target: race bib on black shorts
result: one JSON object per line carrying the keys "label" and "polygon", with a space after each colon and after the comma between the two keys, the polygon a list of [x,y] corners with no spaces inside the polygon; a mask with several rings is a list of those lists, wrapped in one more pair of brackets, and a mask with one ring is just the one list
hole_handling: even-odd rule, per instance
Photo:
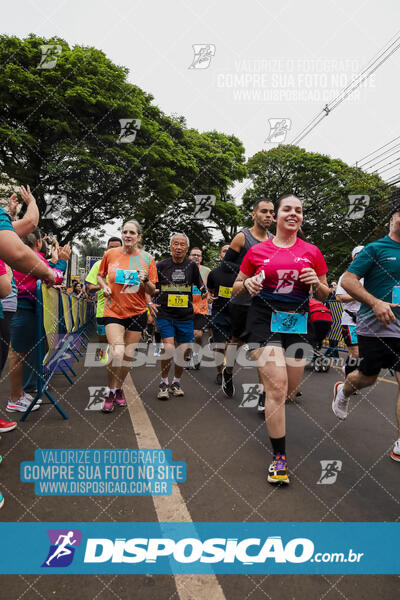
{"label": "race bib on black shorts", "polygon": [[271,332],[295,334],[307,334],[307,318],[308,314],[290,313],[277,311],[273,311],[271,317],[271,327],[270,325]]}

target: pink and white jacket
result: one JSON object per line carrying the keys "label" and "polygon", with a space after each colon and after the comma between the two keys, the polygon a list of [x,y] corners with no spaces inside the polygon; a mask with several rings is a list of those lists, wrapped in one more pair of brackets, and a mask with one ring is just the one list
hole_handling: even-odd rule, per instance
{"label": "pink and white jacket", "polygon": [[[18,300],[22,299],[26,299],[33,303],[35,302],[36,298],[36,283],[39,278],[31,274],[27,273],[22,273],[18,271],[14,270],[14,277],[18,290]],[[61,284],[63,280],[64,275],[62,271],[51,266],[47,260],[38,252],[35,251],[35,254],[52,269],[55,275],[55,284]]]}

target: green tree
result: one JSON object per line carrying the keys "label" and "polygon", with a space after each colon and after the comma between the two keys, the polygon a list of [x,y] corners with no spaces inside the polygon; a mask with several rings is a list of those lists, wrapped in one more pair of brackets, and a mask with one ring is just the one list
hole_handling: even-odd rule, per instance
{"label": "green tree", "polygon": [[[145,245],[150,245],[155,254],[163,254],[168,251],[170,232],[184,232],[189,238],[191,245],[202,247],[206,257],[214,234],[218,233],[225,239],[231,239],[240,223],[241,214],[228,191],[235,180],[241,180],[247,175],[243,145],[237,137],[219,133],[215,131],[200,133],[193,129],[185,129],[181,142],[196,166],[196,176],[189,180],[185,188],[167,205],[154,195],[143,200],[139,205],[136,214],[144,225],[143,237]],[[193,217],[196,206],[195,195],[215,195],[215,204],[209,217],[206,221]]]}
{"label": "green tree", "polygon": [[[282,194],[293,193],[302,199],[304,214],[303,231],[307,240],[320,248],[327,262],[331,275],[338,277],[345,269],[350,261],[351,250],[356,245],[369,243],[386,233],[387,200],[389,195],[389,188],[377,174],[371,175],[358,168],[351,167],[342,161],[321,154],[308,152],[298,147],[281,145],[269,151],[259,152],[249,159],[247,167],[254,186],[244,194],[242,210],[243,218],[248,215],[255,200],[264,196],[275,202]],[[349,218],[349,195],[369,195],[370,202],[361,219]]]}
{"label": "green tree", "polygon": [[[241,179],[246,172],[243,146],[237,138],[214,132],[201,134],[187,127],[183,116],[166,116],[153,102],[153,97],[127,81],[128,69],[114,64],[100,51],[92,47],[75,46],[71,48],[65,40],[55,37],[48,40],[31,34],[25,39],[0,35],[0,60],[4,66],[0,74],[0,173],[31,186],[37,199],[41,215],[41,227],[55,234],[61,242],[70,241],[78,235],[100,227],[116,217],[134,216],[144,224],[146,245],[165,247],[166,234],[173,226],[178,212],[183,211],[178,224],[199,244],[199,240],[209,241],[212,227],[221,230],[223,235],[229,232],[228,220],[234,229],[239,214],[228,193],[229,186],[237,178]],[[192,223],[193,195],[216,194],[217,203],[210,223]],[[136,138],[130,143],[121,142],[121,119],[132,119],[136,125]],[[57,45],[56,64],[50,69],[42,68],[44,45]],[[46,195],[55,196],[59,199],[47,210]],[[64,206],[62,196],[67,199]]]}

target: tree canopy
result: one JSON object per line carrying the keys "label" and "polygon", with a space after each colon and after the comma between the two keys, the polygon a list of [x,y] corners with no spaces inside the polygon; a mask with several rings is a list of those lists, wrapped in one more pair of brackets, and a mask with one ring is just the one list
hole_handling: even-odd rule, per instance
{"label": "tree canopy", "polygon": [[[389,189],[377,175],[370,175],[339,160],[293,146],[281,145],[269,151],[258,152],[245,163],[244,146],[237,137],[216,131],[201,132],[188,127],[183,116],[167,115],[155,104],[152,96],[128,81],[128,69],[114,64],[102,51],[92,47],[72,46],[59,37],[47,39],[31,34],[25,39],[4,35],[0,36],[0,58],[3,66],[0,77],[0,186],[12,182],[29,184],[38,201],[42,229],[57,235],[61,243],[87,236],[116,218],[136,218],[143,226],[143,244],[158,257],[167,252],[170,232],[182,231],[187,234],[192,245],[198,245],[212,256],[216,239],[231,240],[240,226],[251,223],[251,206],[257,198],[266,197],[274,201],[283,193],[293,193],[304,200],[304,232],[307,239],[320,247],[333,273],[336,277],[348,262],[351,249],[356,245],[370,241],[384,234],[385,201]],[[349,218],[349,195],[369,196],[369,205],[361,219]],[[251,177],[254,186],[245,193],[240,209],[236,206],[230,193],[233,183],[241,181],[247,176]],[[196,195],[214,199],[210,214],[196,218]]]}
{"label": "tree canopy", "polygon": [[[56,234],[63,243],[91,230],[95,230],[116,217],[133,216],[143,224],[146,247],[165,249],[166,231],[178,228],[190,235],[194,243],[211,240],[211,228],[221,231],[222,235],[230,235],[239,222],[239,211],[227,193],[232,183],[246,175],[244,149],[239,138],[214,131],[203,133],[188,128],[183,117],[166,115],[153,102],[153,97],[128,81],[128,70],[111,62],[102,51],[92,47],[75,46],[71,48],[65,40],[56,37],[47,39],[31,34],[25,39],[0,35],[0,59],[4,66],[0,74],[0,172],[8,178],[30,185],[38,201],[42,227]],[[195,205],[194,195],[216,195],[216,202],[208,221],[191,219]],[[54,66],[47,68],[43,55],[43,47],[53,46]]]}
{"label": "tree canopy", "polygon": [[[302,228],[306,239],[320,248],[327,262],[331,273],[336,277],[345,270],[350,260],[351,250],[357,245],[364,245],[388,233],[385,225],[387,209],[388,187],[377,174],[370,175],[358,168],[351,167],[342,161],[321,154],[308,152],[296,146],[282,145],[270,150],[256,153],[247,163],[249,174],[253,183],[253,188],[246,191],[243,200],[243,217],[250,214],[254,201],[261,197],[266,197],[274,202],[282,195],[291,192],[303,200],[304,223]],[[361,218],[351,218],[349,196],[369,196],[369,205],[360,211]]]}

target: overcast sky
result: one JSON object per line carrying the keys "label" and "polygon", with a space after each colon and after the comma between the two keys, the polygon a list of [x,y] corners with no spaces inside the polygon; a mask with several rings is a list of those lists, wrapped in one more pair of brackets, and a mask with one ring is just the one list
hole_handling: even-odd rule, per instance
{"label": "overcast sky", "polygon": [[[129,80],[152,94],[157,105],[167,114],[176,113],[186,117],[188,125],[204,131],[213,129],[238,136],[244,144],[247,156],[275,145],[267,140],[270,133],[269,119],[289,119],[285,123],[290,126],[285,142],[289,143],[323,108],[399,31],[400,8],[398,0],[351,0],[345,1],[297,0],[248,0],[241,2],[230,0],[165,0],[153,1],[115,0],[108,2],[101,0],[27,0],[2,4],[1,29],[3,33],[25,37],[29,32],[48,37],[59,35],[70,44],[91,45],[103,50],[112,61],[129,68]],[[342,159],[351,164],[400,134],[398,123],[400,80],[400,50],[389,58],[354,96],[346,100],[327,117],[299,144],[304,148]],[[211,57],[207,68],[192,68],[195,44],[210,44]]]}

